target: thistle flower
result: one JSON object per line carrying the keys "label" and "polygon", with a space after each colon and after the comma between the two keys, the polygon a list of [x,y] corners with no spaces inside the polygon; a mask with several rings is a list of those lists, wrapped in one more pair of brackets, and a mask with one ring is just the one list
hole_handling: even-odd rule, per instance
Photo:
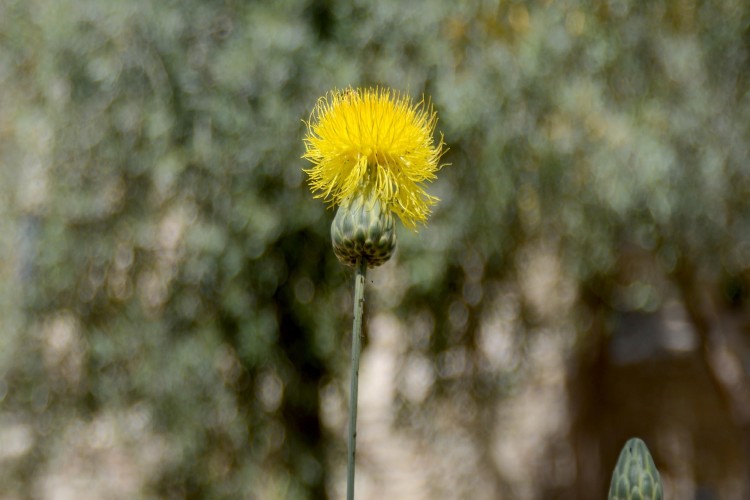
{"label": "thistle flower", "polygon": [[432,138],[438,118],[431,105],[423,100],[415,105],[409,97],[387,89],[349,89],[342,91],[334,90],[319,100],[307,123],[308,131],[304,140],[306,151],[303,157],[314,165],[305,171],[309,177],[309,185],[316,196],[334,205],[345,206],[358,196],[379,204],[384,212],[396,214],[407,227],[415,230],[417,223],[425,223],[437,198],[426,193],[421,184],[434,179],[444,147],[442,136],[436,145]]}
{"label": "thistle flower", "polygon": [[430,104],[422,101],[414,105],[409,97],[385,89],[334,90],[319,100],[307,124],[308,132],[304,140],[306,151],[303,157],[314,164],[307,171],[311,188],[317,197],[339,207],[331,227],[331,234],[334,253],[342,263],[355,267],[354,319],[352,333],[352,352],[347,463],[347,500],[354,500],[354,485],[359,361],[360,357],[366,268],[380,266],[390,258],[396,245],[393,214],[397,215],[405,225],[413,229],[418,222],[424,223],[437,199],[425,192],[421,184],[435,178],[444,146],[442,135],[437,145],[432,141],[437,117]]}

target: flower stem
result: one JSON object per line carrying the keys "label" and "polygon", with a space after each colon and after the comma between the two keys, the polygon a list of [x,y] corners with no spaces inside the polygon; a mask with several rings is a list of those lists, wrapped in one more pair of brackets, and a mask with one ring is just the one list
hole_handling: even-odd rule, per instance
{"label": "flower stem", "polygon": [[349,417],[348,454],[347,475],[347,500],[354,500],[354,487],[356,440],[357,403],[358,399],[358,379],[361,345],[365,277],[367,268],[367,262],[363,257],[357,261],[355,280],[354,315],[352,338],[351,373]]}

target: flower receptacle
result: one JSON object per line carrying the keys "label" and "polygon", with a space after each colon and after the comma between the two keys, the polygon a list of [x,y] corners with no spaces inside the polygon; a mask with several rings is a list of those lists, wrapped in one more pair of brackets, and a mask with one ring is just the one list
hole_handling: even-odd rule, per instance
{"label": "flower receptacle", "polygon": [[363,194],[359,194],[339,205],[331,227],[331,234],[334,253],[343,264],[351,266],[356,266],[359,259],[364,259],[370,268],[376,267],[381,265],[390,259],[396,246],[396,236],[393,216],[390,210],[384,209],[380,201],[375,197],[366,198]]}

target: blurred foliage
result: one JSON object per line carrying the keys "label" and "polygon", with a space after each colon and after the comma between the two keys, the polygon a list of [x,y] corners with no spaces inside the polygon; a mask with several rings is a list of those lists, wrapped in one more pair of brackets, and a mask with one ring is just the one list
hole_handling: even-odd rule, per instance
{"label": "blurred foliage", "polygon": [[523,357],[503,366],[483,359],[481,325],[510,290],[517,294],[518,338],[554,325],[581,339],[590,333],[581,302],[593,297],[613,310],[656,311],[668,295],[661,281],[637,270],[622,277],[623,248],[651,255],[661,275],[694,288],[704,279],[723,281],[732,300],[744,299],[750,267],[750,142],[750,7],[738,0],[471,2],[346,2],[334,0],[230,1],[5,1],[0,6],[0,224],[2,228],[0,384],[2,439],[16,444],[1,456],[0,484],[9,497],[41,496],[58,486],[55,474],[85,475],[94,463],[100,472],[115,474],[116,464],[98,462],[114,441],[140,479],[135,496],[209,498],[320,498],[331,494],[344,440],[321,423],[321,390],[346,380],[352,273],[339,265],[329,247],[331,212],[309,194],[301,168],[303,124],[318,97],[333,87],[381,84],[432,98],[449,148],[446,167],[431,191],[443,199],[429,225],[415,234],[401,229],[394,285],[379,295],[373,307],[390,308],[403,323],[428,332],[411,343],[411,356],[428,361],[438,375],[423,408],[404,403],[404,412],[429,412],[449,399],[476,409],[479,429],[523,372]]}

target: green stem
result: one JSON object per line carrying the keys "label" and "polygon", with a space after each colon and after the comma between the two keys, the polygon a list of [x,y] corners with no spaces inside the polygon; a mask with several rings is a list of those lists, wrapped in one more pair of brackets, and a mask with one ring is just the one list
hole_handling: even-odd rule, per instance
{"label": "green stem", "polygon": [[354,316],[352,338],[351,375],[349,417],[348,454],[347,475],[347,500],[354,500],[354,487],[356,440],[357,403],[358,399],[358,380],[361,346],[365,278],[367,267],[367,260],[360,258],[357,264],[355,279]]}

